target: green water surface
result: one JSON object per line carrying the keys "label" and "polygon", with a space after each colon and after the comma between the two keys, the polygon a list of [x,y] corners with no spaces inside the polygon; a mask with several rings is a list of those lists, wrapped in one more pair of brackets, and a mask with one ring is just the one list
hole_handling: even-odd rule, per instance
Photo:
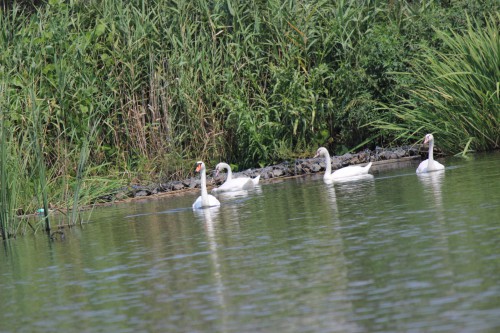
{"label": "green water surface", "polygon": [[161,197],[96,209],[85,226],[65,229],[64,239],[52,241],[42,233],[5,242],[0,249],[0,332],[500,332],[500,152],[474,156],[472,160],[446,159],[444,172],[420,176],[415,175],[416,163],[387,167],[372,167],[372,178],[337,184],[326,184],[320,175],[303,177],[262,184],[252,191],[220,196],[221,208],[193,212],[191,206],[199,193]]}

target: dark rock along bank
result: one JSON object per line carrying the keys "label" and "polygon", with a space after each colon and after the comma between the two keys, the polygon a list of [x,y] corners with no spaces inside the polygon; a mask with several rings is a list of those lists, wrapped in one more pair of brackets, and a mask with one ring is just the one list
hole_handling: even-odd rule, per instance
{"label": "dark rock along bank", "polygon": [[[377,148],[373,151],[368,149],[357,153],[348,153],[341,156],[332,156],[332,171],[346,166],[374,162],[374,163],[392,160],[398,160],[412,158],[416,159],[427,153],[422,151],[420,146],[405,146],[396,148]],[[287,161],[279,164],[258,169],[250,169],[240,172],[233,172],[234,177],[242,176],[255,177],[261,174],[261,181],[267,181],[277,178],[291,177],[312,174],[324,171],[326,166],[323,158],[311,158],[309,159],[297,159],[293,161]],[[193,177],[188,179],[172,181],[166,183],[154,184],[146,186],[138,185],[134,185],[122,188],[111,194],[99,197],[96,201],[103,203],[130,198],[136,198],[145,197],[153,195],[192,189],[200,187],[200,178]],[[221,174],[214,178],[209,171],[207,174],[207,184],[210,186],[220,186],[225,180],[225,174]]]}

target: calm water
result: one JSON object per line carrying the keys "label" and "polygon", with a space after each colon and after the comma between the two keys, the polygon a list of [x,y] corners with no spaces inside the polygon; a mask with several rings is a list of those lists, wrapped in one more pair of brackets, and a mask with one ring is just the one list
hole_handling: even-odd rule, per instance
{"label": "calm water", "polygon": [[222,207],[195,213],[190,208],[198,193],[153,199],[98,209],[91,216],[91,224],[66,230],[64,240],[49,241],[45,235],[27,236],[1,245],[0,252],[0,331],[7,332],[498,332],[500,328],[500,153],[477,156],[469,161],[454,159],[445,160],[446,172],[420,177],[415,174],[416,162],[392,169],[373,168],[374,178],[339,184],[325,184],[320,175],[264,184],[252,192],[220,197]]}

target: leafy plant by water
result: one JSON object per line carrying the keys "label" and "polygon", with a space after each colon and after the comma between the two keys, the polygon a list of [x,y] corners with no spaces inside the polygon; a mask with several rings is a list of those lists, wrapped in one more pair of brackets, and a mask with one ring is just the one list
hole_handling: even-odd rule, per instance
{"label": "leafy plant by water", "polygon": [[40,117],[40,112],[37,106],[36,97],[33,90],[31,90],[30,98],[26,104],[31,110],[31,114],[33,122],[31,129],[31,140],[33,146],[32,150],[34,158],[34,179],[36,179],[35,192],[41,194],[43,208],[40,212],[43,217],[45,224],[45,230],[49,233],[51,228],[50,224],[49,213],[48,190],[47,186],[46,169],[44,154],[40,137],[42,127]]}
{"label": "leafy plant by water", "polygon": [[[76,222],[76,207],[89,204],[102,194],[108,194],[125,183],[179,179],[190,175],[193,160],[205,160],[209,166],[221,160],[246,167],[269,164],[300,155],[310,155],[319,145],[326,145],[335,153],[386,144],[401,134],[407,136],[424,129],[420,125],[410,128],[394,118],[403,115],[403,104],[408,105],[406,116],[409,120],[417,106],[432,105],[418,94],[425,85],[422,78],[395,73],[407,73],[418,63],[420,72],[427,72],[421,49],[441,50],[445,55],[451,47],[431,27],[463,36],[467,12],[482,29],[485,25],[484,13],[498,11],[498,1],[457,0],[453,2],[346,0],[332,2],[323,0],[254,2],[197,0],[193,1],[51,0],[28,10],[15,4],[0,9],[0,76],[9,97],[1,96],[4,110],[9,110],[8,127],[15,130],[9,147],[14,165],[27,165],[18,170],[27,190],[17,192],[18,205],[30,214],[48,203],[71,212],[68,223]],[[469,136],[456,144],[453,150],[470,141],[469,149],[489,149],[475,142],[483,136],[490,143],[495,131],[483,129],[478,134],[472,126],[464,125]],[[448,126],[459,127],[456,122],[473,122],[469,118],[484,119],[483,114],[462,116],[442,113],[443,117],[457,117]],[[457,69],[443,67],[431,75],[446,78],[445,71]],[[384,118],[385,126],[362,126]],[[387,130],[389,124],[406,130]],[[454,144],[451,137],[438,142]],[[431,81],[427,86],[439,86],[441,82]],[[91,139],[89,127],[96,127]],[[490,121],[488,126],[496,126],[498,122]],[[493,94],[488,103],[496,103]],[[376,108],[382,103],[391,107]],[[475,84],[476,76],[467,85]],[[443,107],[454,106],[448,102]]]}
{"label": "leafy plant by water", "polygon": [[0,230],[2,239],[6,239],[13,233],[12,226],[13,222],[12,203],[16,198],[16,194],[10,181],[8,166],[9,166],[7,136],[6,134],[7,130],[6,122],[4,118],[4,111],[0,108],[0,129],[1,133],[0,150],[0,192],[1,196],[0,209]]}
{"label": "leafy plant by water", "polygon": [[482,151],[500,148],[500,36],[498,30],[500,13],[488,17],[485,28],[481,28],[478,20],[469,20],[468,27],[464,34],[453,31],[440,31],[436,32],[446,47],[440,52],[427,48],[427,53],[423,60],[417,63],[414,72],[416,80],[415,86],[409,87],[409,95],[401,104],[390,106],[396,121],[377,121],[378,127],[397,132],[399,138],[412,138],[421,137],[424,133],[433,132],[439,139],[439,146],[449,152],[470,151]]}
{"label": "leafy plant by water", "polygon": [[86,172],[87,163],[90,153],[90,145],[94,143],[97,127],[99,121],[97,118],[92,126],[89,123],[89,131],[88,135],[83,140],[80,151],[80,155],[77,167],[76,178],[74,185],[74,190],[73,203],[71,211],[72,212],[71,217],[70,224],[73,225],[76,223],[79,210],[80,197],[82,184],[84,180]]}

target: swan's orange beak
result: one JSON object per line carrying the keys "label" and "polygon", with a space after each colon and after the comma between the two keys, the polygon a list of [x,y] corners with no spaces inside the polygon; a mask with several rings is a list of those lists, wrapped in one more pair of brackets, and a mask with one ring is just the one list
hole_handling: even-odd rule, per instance
{"label": "swan's orange beak", "polygon": [[427,144],[429,142],[429,138],[427,135],[424,140],[424,143],[422,144]]}
{"label": "swan's orange beak", "polygon": [[196,172],[200,172],[201,168],[201,163],[198,163],[196,166]]}
{"label": "swan's orange beak", "polygon": [[315,158],[319,157],[319,152],[317,152],[313,158]]}
{"label": "swan's orange beak", "polygon": [[215,173],[215,177],[217,177],[219,174],[219,169],[217,168]]}

